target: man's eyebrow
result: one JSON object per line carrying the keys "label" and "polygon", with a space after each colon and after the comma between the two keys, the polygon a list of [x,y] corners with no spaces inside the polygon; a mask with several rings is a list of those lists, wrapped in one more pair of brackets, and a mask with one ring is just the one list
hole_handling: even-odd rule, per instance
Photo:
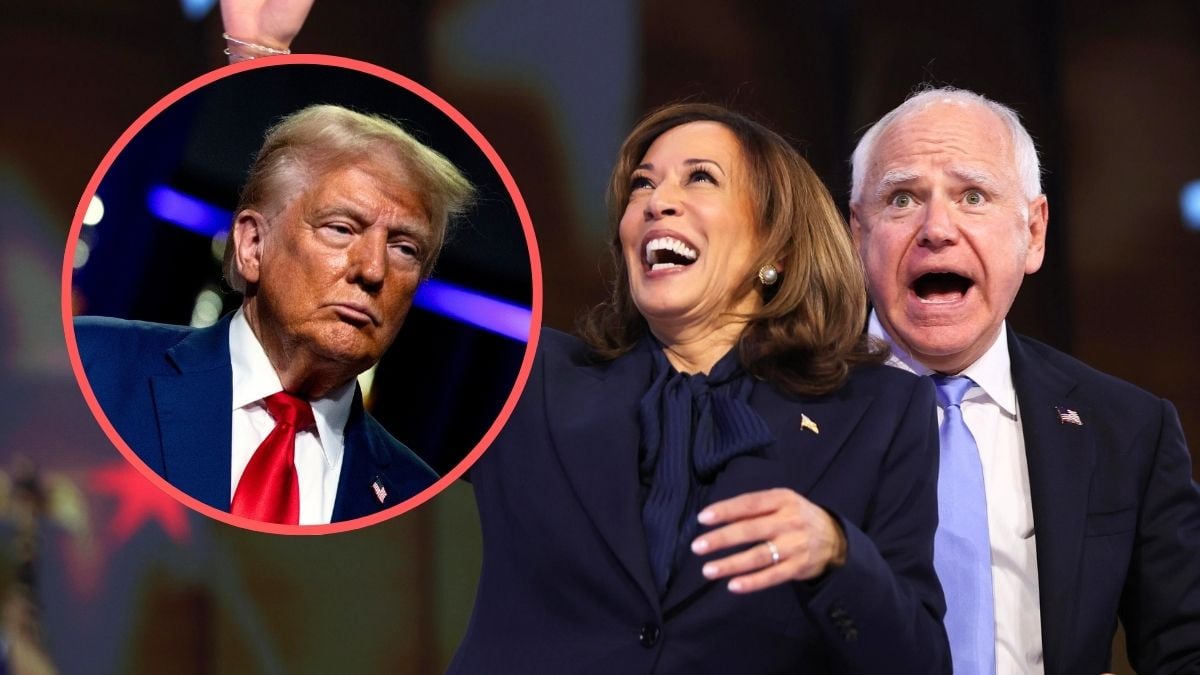
{"label": "man's eyebrow", "polygon": [[910,170],[902,170],[895,169],[886,171],[877,183],[874,192],[875,199],[881,199],[887,196],[896,186],[916,180],[921,177],[921,173]]}
{"label": "man's eyebrow", "polygon": [[349,204],[343,203],[338,203],[320,208],[311,215],[315,219],[322,219],[334,216],[339,216],[351,219],[361,223],[365,222],[366,219],[361,210]]}
{"label": "man's eyebrow", "polygon": [[974,167],[960,166],[950,166],[948,172],[953,176],[961,181],[981,187],[991,193],[999,193],[1003,192],[1003,188],[1002,184],[991,172]]}
{"label": "man's eyebrow", "polygon": [[404,220],[396,223],[389,227],[389,237],[396,235],[408,236],[416,239],[423,244],[428,243],[432,238],[432,226],[422,226],[422,224],[414,220]]}

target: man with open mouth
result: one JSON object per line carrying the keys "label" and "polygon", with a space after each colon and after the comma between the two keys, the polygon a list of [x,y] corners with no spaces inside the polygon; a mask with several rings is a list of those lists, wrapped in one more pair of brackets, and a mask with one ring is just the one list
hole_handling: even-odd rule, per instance
{"label": "man with open mouth", "polygon": [[935,563],[948,600],[945,620],[956,673],[1100,673],[1110,668],[1111,644],[1118,617],[1125,627],[1130,661],[1144,673],[1200,672],[1200,493],[1191,478],[1189,453],[1175,408],[1165,401],[1014,332],[1004,321],[1025,275],[1038,271],[1044,256],[1048,211],[1033,141],[1012,110],[966,89],[922,89],[867,130],[853,154],[851,228],[865,266],[873,306],[868,330],[892,345],[891,365],[933,377],[939,391],[941,462]]}

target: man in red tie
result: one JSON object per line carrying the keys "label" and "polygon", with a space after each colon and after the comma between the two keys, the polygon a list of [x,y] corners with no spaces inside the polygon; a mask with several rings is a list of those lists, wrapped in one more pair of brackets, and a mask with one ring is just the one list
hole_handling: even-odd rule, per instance
{"label": "man in red tie", "polygon": [[240,308],[210,328],[198,329],[92,317],[77,318],[74,331],[89,383],[105,413],[122,438],[143,461],[179,489],[202,502],[250,519],[283,524],[321,524],[364,516],[400,502],[436,481],[437,475],[409,449],[394,439],[364,411],[355,377],[375,364],[397,336],[420,282],[428,277],[442,244],[448,219],[465,208],[473,188],[451,163],[389,120],[322,104],[293,113],[270,130],[250,172],[235,214],[225,258],[225,279],[245,297]]}

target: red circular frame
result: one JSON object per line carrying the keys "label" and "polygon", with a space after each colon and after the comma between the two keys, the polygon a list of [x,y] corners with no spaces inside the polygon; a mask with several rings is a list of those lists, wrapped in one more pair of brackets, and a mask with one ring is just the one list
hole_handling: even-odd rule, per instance
{"label": "red circular frame", "polygon": [[[298,54],[242,62],[223,67],[194,79],[162,98],[136,119],[111,147],[93,174],[77,207],[67,239],[62,268],[61,313],[71,367],[89,408],[108,437],[125,458],[155,485],[191,509],[227,524],[264,533],[312,535],[347,532],[378,523],[420,506],[461,477],[490,445],[509,418],[525,385],[532,367],[541,324],[543,287],[539,252],[528,209],[511,174],[493,147],[476,127],[449,103],[427,88],[404,76],[370,63],[330,55]],[[116,158],[133,138],[158,114],[187,95],[215,81],[250,70],[297,64],[320,65],[350,69],[386,80],[419,96],[453,120],[486,156],[501,179],[516,210],[523,229],[531,267],[532,305],[529,337],[522,363],[512,389],[499,414],[475,447],[448,473],[422,491],[399,504],[375,514],[341,522],[318,525],[284,525],[262,522],[231,514],[203,503],[172,485],[142,461],[122,439],[104,413],[84,373],[73,326],[72,298],[73,262],[85,212],[100,182]]]}

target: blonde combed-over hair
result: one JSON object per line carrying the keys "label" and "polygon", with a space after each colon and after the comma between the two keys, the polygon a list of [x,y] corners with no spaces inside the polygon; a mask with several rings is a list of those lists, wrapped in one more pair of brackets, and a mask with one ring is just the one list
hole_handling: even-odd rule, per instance
{"label": "blonde combed-over hair", "polygon": [[[290,201],[313,187],[321,177],[341,167],[367,162],[380,167],[391,167],[391,179],[414,189],[421,195],[433,233],[430,248],[422,265],[423,275],[428,278],[444,243],[450,218],[466,212],[475,190],[462,173],[443,155],[417,140],[398,123],[383,116],[361,113],[338,105],[318,104],[306,107],[283,118],[268,130],[243,187],[235,215],[248,208],[260,211],[269,219],[284,209]],[[223,270],[227,282],[234,290],[244,293],[247,285],[235,265],[235,244],[232,236],[225,250]]]}

